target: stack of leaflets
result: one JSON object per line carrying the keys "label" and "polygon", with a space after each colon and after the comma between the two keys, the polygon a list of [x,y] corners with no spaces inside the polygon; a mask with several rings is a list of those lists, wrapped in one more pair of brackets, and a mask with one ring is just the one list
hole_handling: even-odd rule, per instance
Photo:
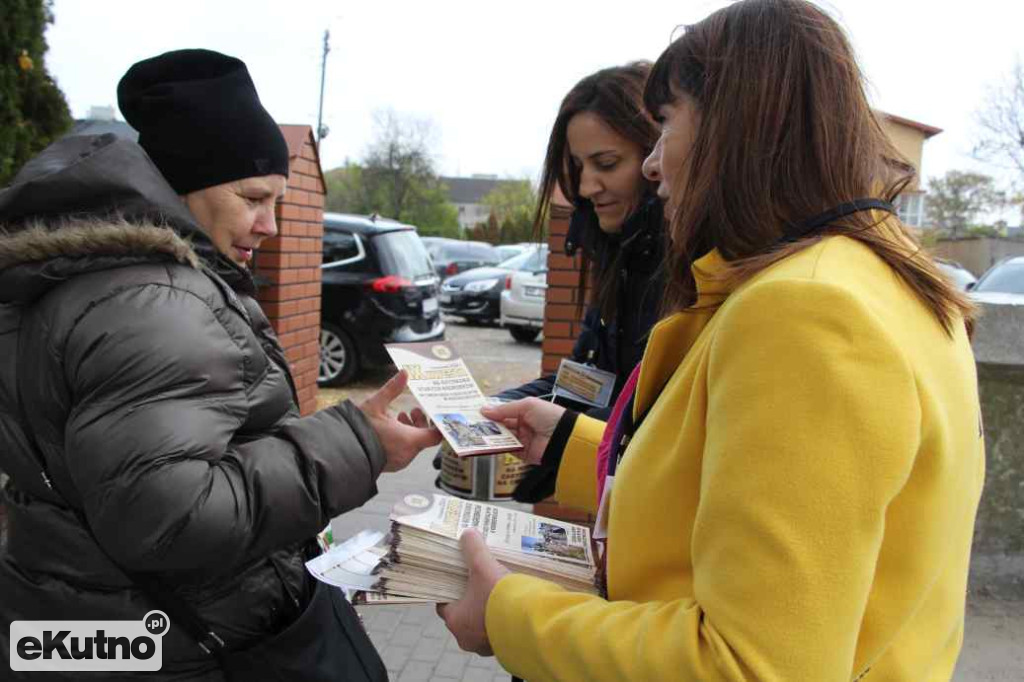
{"label": "stack of leaflets", "polygon": [[345,588],[353,602],[383,604],[456,601],[464,594],[468,575],[458,542],[461,532],[475,527],[483,536],[493,556],[509,570],[550,580],[572,591],[595,593],[595,566],[589,530],[585,527],[514,510],[434,493],[407,494],[394,506],[391,516],[392,526],[390,534],[365,530],[307,563],[309,571],[320,580]]}
{"label": "stack of leaflets", "polygon": [[389,344],[385,346],[396,366],[408,372],[410,390],[426,414],[439,429],[455,454],[460,457],[494,454],[521,450],[523,446],[505,426],[481,416],[480,409],[489,403],[471,375],[467,366],[453,347],[448,342],[425,342],[421,343]]}

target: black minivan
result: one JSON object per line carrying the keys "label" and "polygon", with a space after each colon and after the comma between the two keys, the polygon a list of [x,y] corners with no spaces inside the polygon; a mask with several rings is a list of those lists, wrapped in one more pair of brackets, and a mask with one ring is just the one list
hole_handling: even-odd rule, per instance
{"label": "black minivan", "polygon": [[320,386],[339,386],[351,380],[360,368],[390,365],[390,360],[384,348],[385,343],[413,342],[442,340],[446,331],[438,306],[439,279],[434,272],[430,258],[414,227],[381,217],[325,213],[324,218],[320,355],[318,382]]}

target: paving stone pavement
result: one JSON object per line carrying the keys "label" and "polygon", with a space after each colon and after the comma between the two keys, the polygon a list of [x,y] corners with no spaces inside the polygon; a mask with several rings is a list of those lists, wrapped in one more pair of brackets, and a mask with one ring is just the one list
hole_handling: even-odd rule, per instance
{"label": "paving stone pavement", "polygon": [[[511,676],[502,669],[494,657],[484,658],[461,651],[442,621],[438,618],[432,605],[407,606],[365,606],[357,607],[372,640],[380,652],[392,682],[509,682]],[[379,494],[363,507],[331,520],[335,539],[340,541],[363,529],[387,530],[389,526],[388,515],[393,504],[405,493],[416,490],[432,490],[437,473],[432,467],[433,451],[428,451],[420,455],[407,469],[397,473],[382,475],[378,482]],[[407,397],[403,396],[397,407],[405,410]],[[528,506],[506,503],[524,509]]]}

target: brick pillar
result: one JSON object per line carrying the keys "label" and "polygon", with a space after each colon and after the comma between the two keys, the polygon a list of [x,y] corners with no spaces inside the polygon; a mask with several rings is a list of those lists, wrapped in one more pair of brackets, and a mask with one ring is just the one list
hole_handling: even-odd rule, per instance
{"label": "brick pillar", "polygon": [[548,242],[549,248],[544,331],[542,367],[542,373],[547,374],[557,371],[560,359],[571,355],[575,340],[581,331],[582,322],[578,313],[578,286],[581,263],[579,254],[571,258],[564,254],[564,244],[572,208],[559,204],[551,204]]}
{"label": "brick pillar", "polygon": [[260,286],[258,298],[276,332],[285,351],[297,389],[300,411],[304,416],[316,411],[317,380],[319,357],[321,288],[320,266],[322,257],[323,211],[326,190],[310,126],[282,126],[282,130],[289,146],[290,172],[286,194],[277,211],[278,236],[265,242],[257,255],[255,272]]}
{"label": "brick pillar", "polygon": [[[571,258],[565,255],[564,243],[572,210],[570,206],[552,203],[550,212],[548,244],[549,248],[542,367],[542,373],[546,374],[556,372],[562,358],[570,356],[576,339],[581,331],[582,321],[578,311],[578,289],[581,260],[579,254]],[[552,497],[534,505],[534,513],[543,516],[561,519],[569,522],[593,526],[595,518],[585,511],[561,505]]]}

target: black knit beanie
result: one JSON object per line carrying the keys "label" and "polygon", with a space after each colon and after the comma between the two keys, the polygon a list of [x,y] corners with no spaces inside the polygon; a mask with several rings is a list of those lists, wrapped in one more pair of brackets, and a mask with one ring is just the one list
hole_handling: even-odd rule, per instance
{"label": "black knit beanie", "polygon": [[274,174],[288,175],[288,149],[280,129],[261,104],[245,64],[238,59],[209,50],[190,49],[169,52],[134,64],[122,78],[118,86],[118,105],[127,122],[139,132],[139,142],[177,193],[182,194],[244,178]]}

